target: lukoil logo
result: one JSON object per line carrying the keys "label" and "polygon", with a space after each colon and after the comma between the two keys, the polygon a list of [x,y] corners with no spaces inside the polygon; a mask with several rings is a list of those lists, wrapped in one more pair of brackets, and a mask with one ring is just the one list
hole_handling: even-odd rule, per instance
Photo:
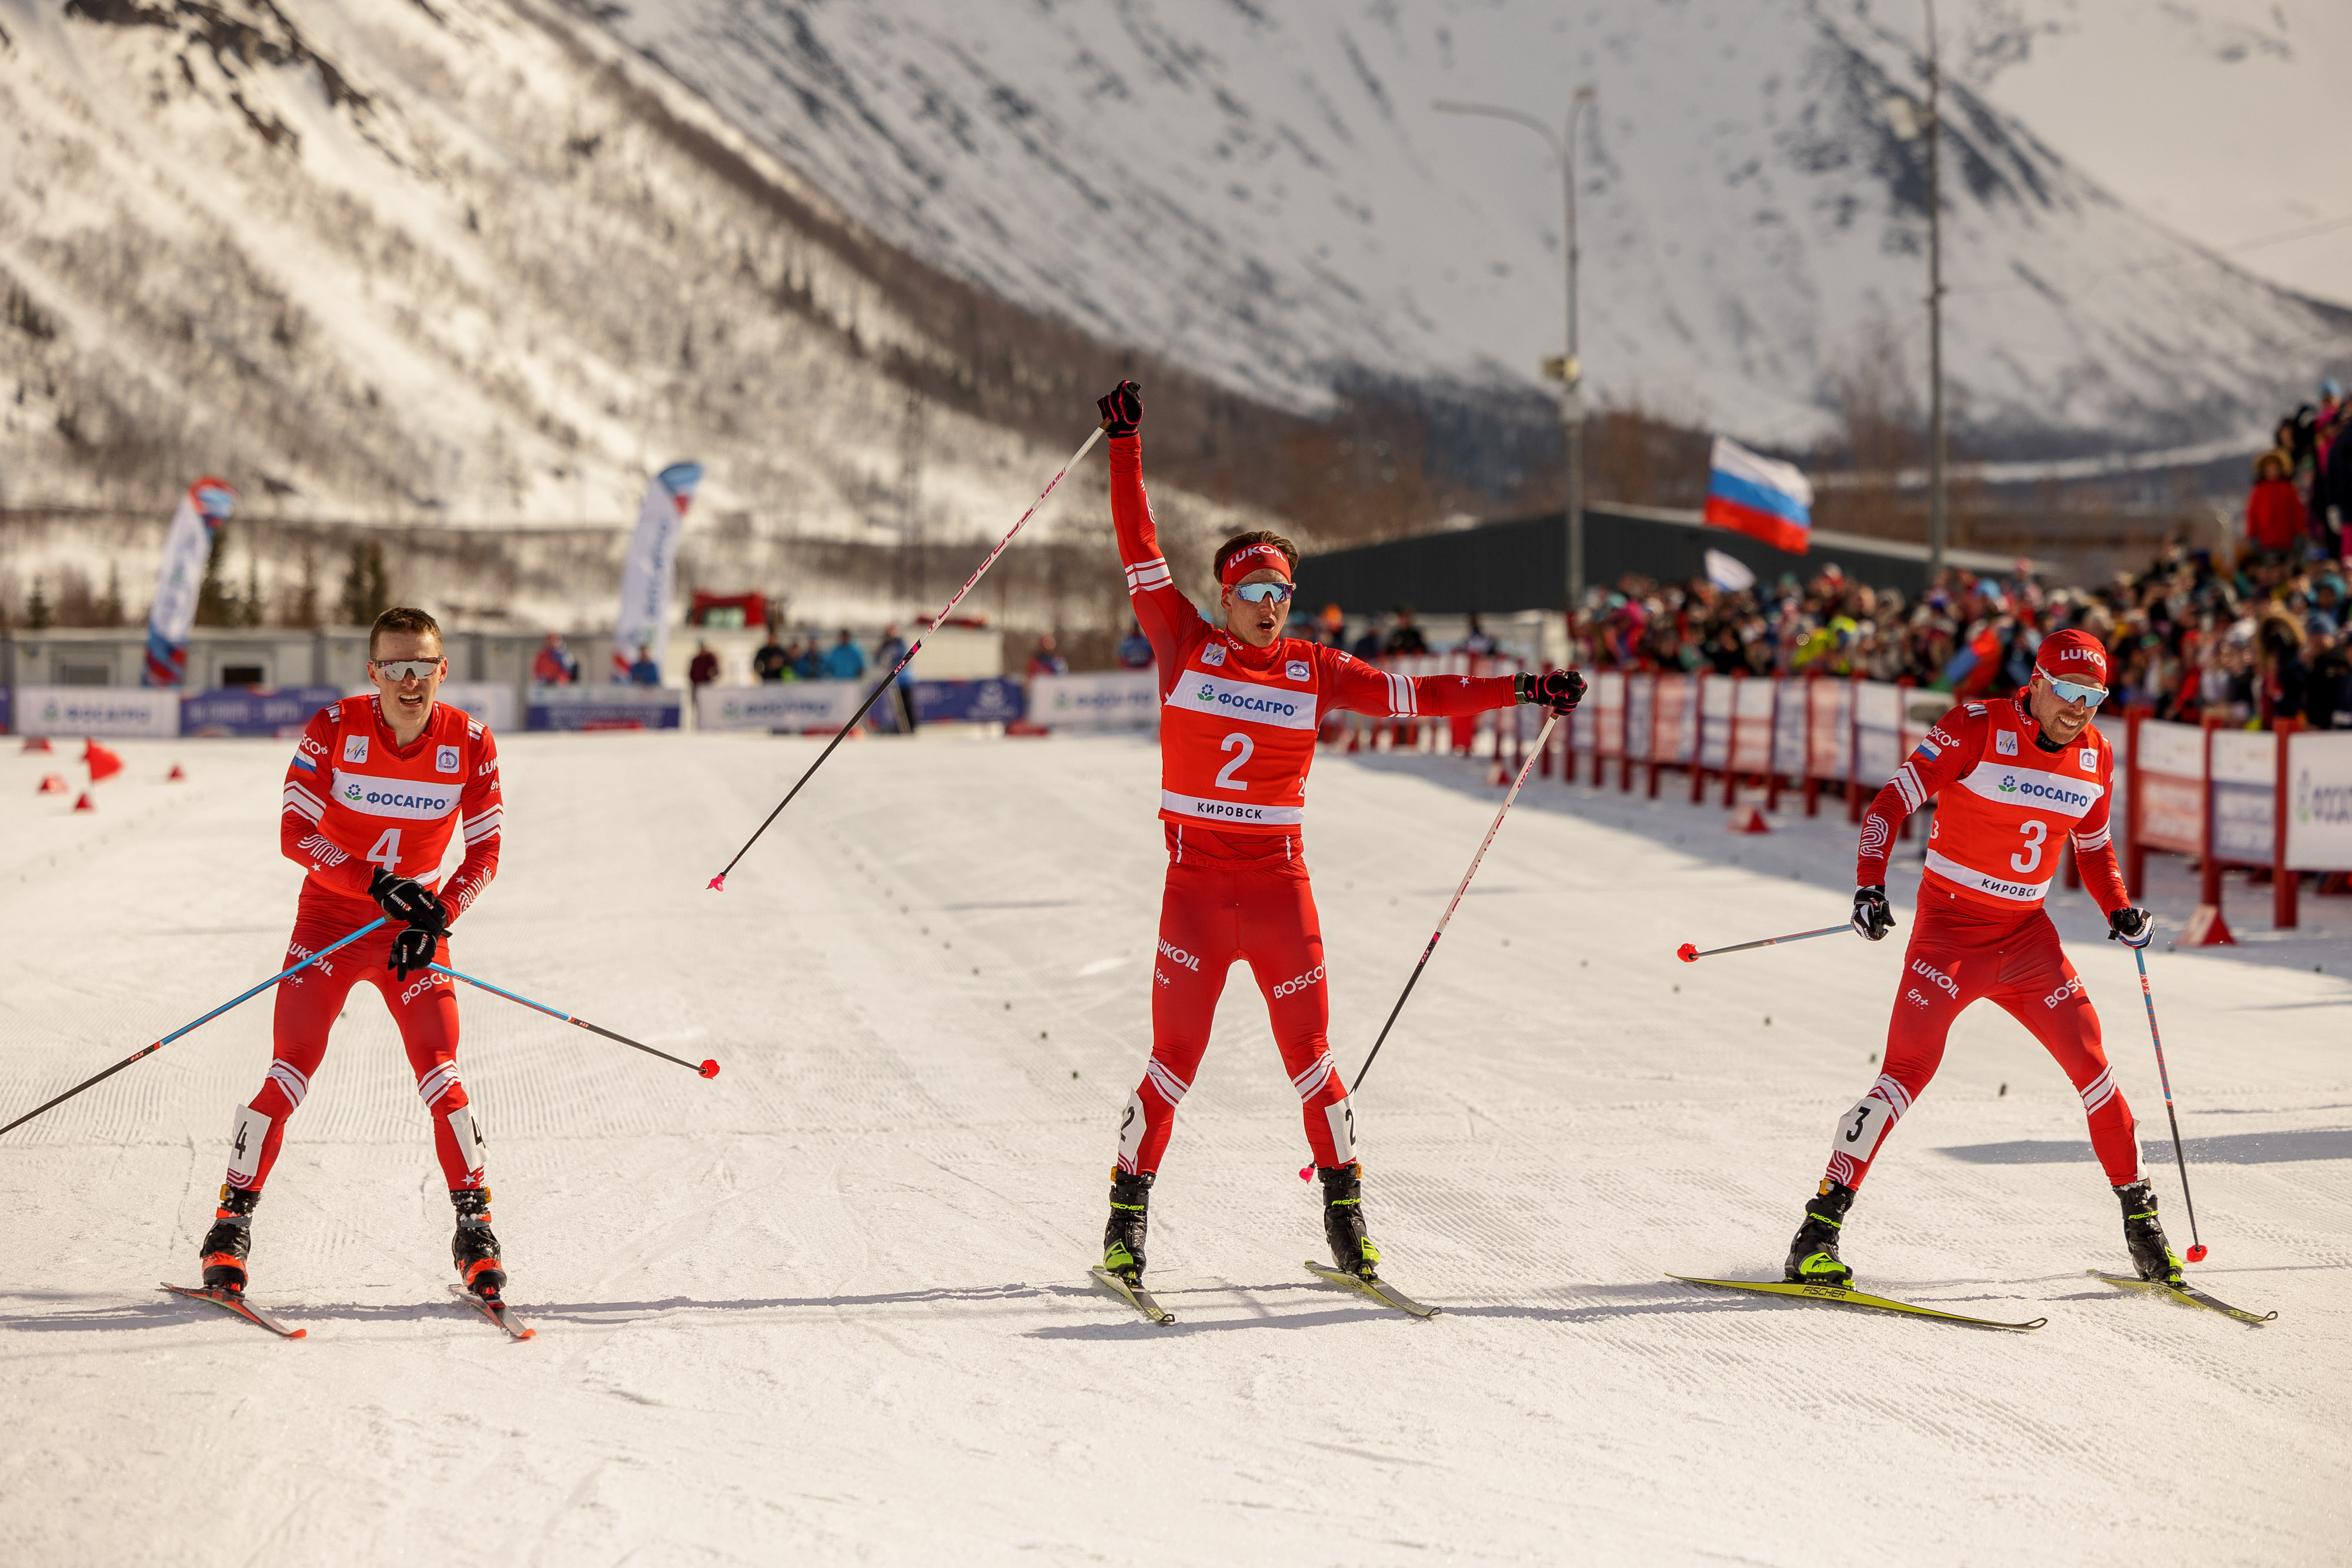
{"label": "lukoil logo", "polygon": [[1914,972],[1925,977],[1955,999],[1958,997],[1956,983],[1942,972],[1929,965],[1923,959],[1914,958],[1910,967]]}
{"label": "lukoil logo", "polygon": [[1175,963],[1195,972],[1199,972],[1200,963],[1198,956],[1172,946],[1163,938],[1158,942],[1158,951]]}

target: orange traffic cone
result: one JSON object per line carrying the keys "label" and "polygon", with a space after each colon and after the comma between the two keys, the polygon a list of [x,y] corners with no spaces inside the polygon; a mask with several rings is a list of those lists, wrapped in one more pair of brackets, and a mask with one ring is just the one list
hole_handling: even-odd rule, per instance
{"label": "orange traffic cone", "polygon": [[1754,802],[1743,802],[1735,809],[1727,825],[1727,831],[1736,833],[1754,835],[1769,833],[1771,830],[1760,809]]}
{"label": "orange traffic cone", "polygon": [[124,766],[121,756],[111,749],[98,743],[93,739],[86,739],[83,761],[89,768],[93,785],[121,771]]}
{"label": "orange traffic cone", "polygon": [[37,792],[40,794],[61,794],[68,791],[68,787],[64,778],[57,774],[48,774],[44,776]]}
{"label": "orange traffic cone", "polygon": [[50,753],[53,749],[49,739],[45,737],[29,737],[24,742],[21,750],[24,754],[41,753]]}
{"label": "orange traffic cone", "polygon": [[2219,905],[2201,904],[2196,907],[2177,946],[2187,946],[2236,945],[2234,937],[2226,924]]}
{"label": "orange traffic cone", "polygon": [[184,781],[186,777],[183,767],[175,762],[172,767],[167,775],[167,781]]}
{"label": "orange traffic cone", "polygon": [[84,791],[79,797],[73,809],[75,812],[84,812],[96,811],[96,807],[89,791]]}

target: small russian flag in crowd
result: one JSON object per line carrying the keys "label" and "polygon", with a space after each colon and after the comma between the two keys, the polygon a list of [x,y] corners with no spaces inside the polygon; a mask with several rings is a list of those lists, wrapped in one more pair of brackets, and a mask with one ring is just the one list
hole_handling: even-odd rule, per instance
{"label": "small russian flag in crowd", "polygon": [[1714,439],[1704,522],[1740,532],[1790,553],[1806,553],[1809,547],[1812,487],[1794,465],[1760,456],[1719,435]]}

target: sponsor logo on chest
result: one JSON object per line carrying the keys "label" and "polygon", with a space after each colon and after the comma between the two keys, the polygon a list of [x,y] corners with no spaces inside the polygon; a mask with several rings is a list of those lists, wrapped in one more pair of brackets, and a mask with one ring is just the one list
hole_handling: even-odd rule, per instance
{"label": "sponsor logo on chest", "polygon": [[1167,699],[1168,707],[1209,715],[1218,718],[1307,731],[1316,729],[1316,700],[1312,694],[1272,685],[1196,673],[1177,682]]}
{"label": "sponsor logo on chest", "polygon": [[1212,643],[1204,646],[1201,654],[1201,661],[1203,664],[1211,666],[1222,666],[1225,661],[1226,651],[1223,643]]}
{"label": "sponsor logo on chest", "polygon": [[2083,747],[2078,750],[2078,760],[2081,769],[2086,773],[2095,774],[2097,770],[2097,762],[2098,755],[2095,747]]}
{"label": "sponsor logo on chest", "polygon": [[2004,730],[1995,732],[1995,749],[1998,756],[2015,757],[2019,755],[2018,738],[2015,733]]}
{"label": "sponsor logo on chest", "polygon": [[1290,660],[1286,663],[1285,677],[1289,680],[1302,682],[1309,679],[1309,666],[1306,660]]}
{"label": "sponsor logo on chest", "polygon": [[369,737],[363,735],[345,737],[341,760],[347,763],[363,764],[367,761],[369,754]]}
{"label": "sponsor logo on chest", "polygon": [[338,768],[335,776],[333,798],[343,808],[362,814],[416,821],[444,818],[457,810],[459,785],[369,775]]}
{"label": "sponsor logo on chest", "polygon": [[455,746],[441,746],[436,748],[436,768],[438,772],[456,773],[463,770],[460,748]]}

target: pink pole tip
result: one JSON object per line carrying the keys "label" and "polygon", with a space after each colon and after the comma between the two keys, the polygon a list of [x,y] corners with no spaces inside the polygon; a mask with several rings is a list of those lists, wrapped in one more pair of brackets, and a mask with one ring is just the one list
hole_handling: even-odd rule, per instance
{"label": "pink pole tip", "polygon": [[724,891],[726,873],[722,873],[712,878],[707,885],[709,890]]}
{"label": "pink pole tip", "polygon": [[1677,949],[1676,956],[1682,961],[1686,963],[1695,962],[1697,955],[1695,944],[1685,943]]}
{"label": "pink pole tip", "polygon": [[1298,1173],[1299,1178],[1304,1182],[1310,1180],[1312,1166],[1306,1167],[1302,1167]]}
{"label": "pink pole tip", "polygon": [[708,1079],[715,1078],[719,1073],[719,1064],[714,1060],[706,1059],[700,1065],[698,1071],[699,1076]]}
{"label": "pink pole tip", "polygon": [[2189,1249],[2186,1256],[2189,1262],[2200,1262],[2207,1255],[2208,1249],[2203,1244],[2195,1244]]}

